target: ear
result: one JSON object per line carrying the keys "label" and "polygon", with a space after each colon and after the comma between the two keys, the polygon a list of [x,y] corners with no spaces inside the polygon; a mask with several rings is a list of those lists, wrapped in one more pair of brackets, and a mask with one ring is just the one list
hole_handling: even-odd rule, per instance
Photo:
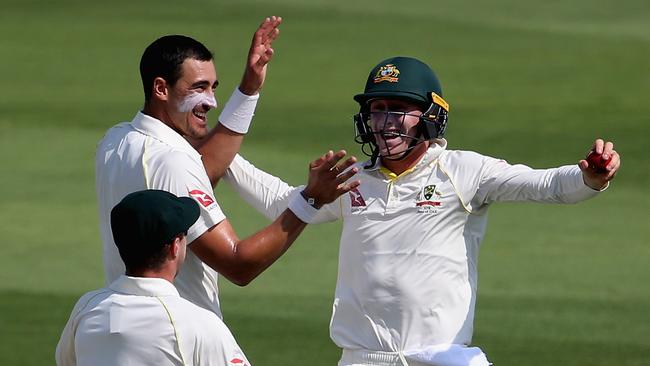
{"label": "ear", "polygon": [[181,240],[180,236],[178,236],[174,238],[174,240],[170,246],[170,250],[169,254],[172,259],[176,259],[178,256],[181,249]]}
{"label": "ear", "polygon": [[152,91],[152,97],[160,100],[167,101],[168,99],[168,95],[169,91],[168,88],[168,84],[165,79],[164,79],[160,77],[156,77],[153,82]]}

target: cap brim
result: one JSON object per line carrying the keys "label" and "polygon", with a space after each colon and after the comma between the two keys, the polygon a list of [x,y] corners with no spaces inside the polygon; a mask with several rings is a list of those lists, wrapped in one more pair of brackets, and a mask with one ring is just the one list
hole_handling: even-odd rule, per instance
{"label": "cap brim", "polygon": [[417,103],[429,103],[429,101],[424,99],[420,96],[416,94],[407,92],[386,91],[384,92],[377,92],[357,94],[352,98],[361,105],[365,105],[368,101],[378,99],[400,99],[410,101]]}
{"label": "cap brim", "polygon": [[197,220],[200,215],[200,209],[197,202],[193,199],[188,197],[178,197],[179,203],[181,203],[182,211],[182,226],[186,232]]}

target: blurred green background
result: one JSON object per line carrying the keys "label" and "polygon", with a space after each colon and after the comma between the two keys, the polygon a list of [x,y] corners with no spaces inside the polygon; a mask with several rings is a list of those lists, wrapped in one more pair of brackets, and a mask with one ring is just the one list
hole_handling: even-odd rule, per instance
{"label": "blurred green background", "polygon": [[[305,181],[308,161],[327,150],[342,148],[359,155],[359,147],[353,143],[351,116],[357,109],[350,96],[362,90],[369,69],[380,60],[393,55],[415,56],[430,64],[438,74],[452,109],[447,136],[450,148],[471,150],[540,168],[574,163],[584,155],[596,137],[613,139],[624,160],[622,170],[606,193],[588,202],[568,207],[530,204],[501,204],[491,209],[490,227],[480,257],[480,281],[474,340],[496,365],[650,365],[649,174],[647,140],[650,135],[650,4],[647,0],[495,1],[443,0],[395,1],[291,0],[259,1],[114,1],[110,2],[3,0],[0,12],[0,181],[3,191],[0,202],[0,365],[52,365],[55,345],[74,303],[82,293],[104,285],[94,189],[94,147],[106,129],[118,122],[130,120],[143,102],[137,65],[143,48],[160,35],[178,32],[198,38],[214,51],[220,83],[216,96],[222,106],[240,79],[252,33],[265,15],[282,15],[285,20],[254,123],[241,151],[250,161],[296,185]],[[339,224],[309,227],[285,257],[245,289],[221,282],[224,318],[254,365],[335,365],[340,353],[327,337],[336,274]],[[250,209],[226,186],[219,186],[216,196],[242,238],[265,225],[267,221]]]}

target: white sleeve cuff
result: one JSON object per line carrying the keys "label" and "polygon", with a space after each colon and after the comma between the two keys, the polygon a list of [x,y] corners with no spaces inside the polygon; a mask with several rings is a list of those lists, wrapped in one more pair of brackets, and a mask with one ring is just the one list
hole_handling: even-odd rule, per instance
{"label": "white sleeve cuff", "polygon": [[306,223],[312,223],[314,219],[319,212],[319,210],[309,204],[301,194],[295,194],[293,198],[289,201],[288,207],[300,220]]}
{"label": "white sleeve cuff", "polygon": [[219,117],[219,123],[234,132],[244,134],[248,132],[255,110],[257,102],[259,98],[259,93],[251,96],[242,93],[237,86],[226,104]]}

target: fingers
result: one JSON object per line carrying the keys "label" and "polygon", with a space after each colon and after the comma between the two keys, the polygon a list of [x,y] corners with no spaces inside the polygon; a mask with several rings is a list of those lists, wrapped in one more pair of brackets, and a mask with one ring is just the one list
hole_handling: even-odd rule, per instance
{"label": "fingers", "polygon": [[[326,160],[321,168],[321,169],[334,170],[334,168],[339,161],[347,154],[345,150],[340,150],[335,153],[334,153],[327,159]],[[327,153],[331,153],[331,151]]]}
{"label": "fingers", "polygon": [[331,150],[326,153],[309,164],[310,170],[318,169],[320,167],[329,159],[330,159],[333,154]]}
{"label": "fingers", "polygon": [[350,191],[355,188],[359,187],[362,181],[358,180],[354,180],[343,184],[340,184],[337,189],[336,193],[337,197]]}
{"label": "fingers", "polygon": [[612,142],[608,141],[604,143],[602,154],[603,154],[603,159],[607,160],[612,156],[613,146],[614,146]]}
{"label": "fingers", "polygon": [[257,60],[256,64],[260,66],[263,66],[270,62],[273,56],[274,52],[275,51],[271,48],[267,48],[264,52],[263,54],[259,55],[259,59]]}
{"label": "fingers", "polygon": [[357,161],[356,157],[352,156],[353,157],[347,158],[345,162],[336,166],[331,169],[337,176],[338,184],[346,181],[357,173],[359,169],[357,167],[353,167],[349,170],[348,168],[356,163]]}
{"label": "fingers", "polygon": [[[619,168],[621,163],[619,154],[614,150],[612,150],[607,152],[611,158],[609,162],[606,167],[607,175],[605,178],[608,181],[614,178],[615,175]],[[603,153],[603,156],[605,156],[605,153]]]}
{"label": "fingers", "polygon": [[280,31],[278,27],[282,22],[282,17],[271,16],[273,17],[267,17],[260,25],[255,33],[254,38],[253,46],[255,47],[261,45],[266,47],[270,47],[271,43],[276,39]]}
{"label": "fingers", "polygon": [[583,159],[578,162],[578,165],[581,171],[586,172],[589,167],[589,162]]}

